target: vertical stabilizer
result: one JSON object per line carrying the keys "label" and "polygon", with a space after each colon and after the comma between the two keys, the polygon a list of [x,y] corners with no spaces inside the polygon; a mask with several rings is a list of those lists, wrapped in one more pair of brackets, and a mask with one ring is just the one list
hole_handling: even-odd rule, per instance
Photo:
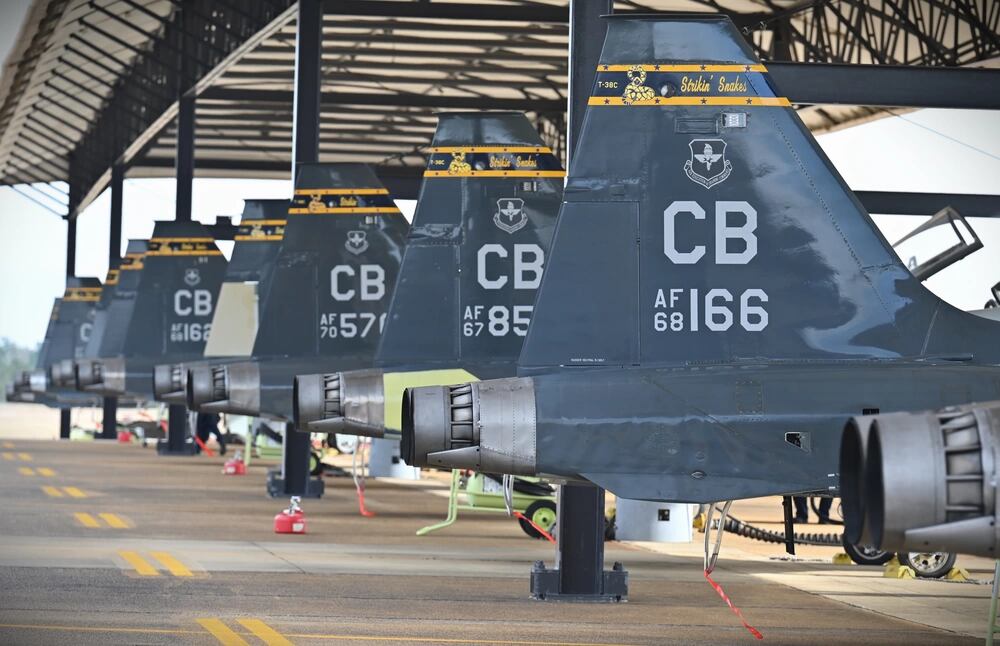
{"label": "vertical stabilizer", "polygon": [[759,358],[790,359],[890,358],[969,353],[982,362],[1000,361],[996,324],[956,311],[930,293],[907,271],[728,17],[675,15],[609,17],[607,36],[569,177],[552,251],[520,363],[527,370],[560,366],[619,366],[725,362]]}

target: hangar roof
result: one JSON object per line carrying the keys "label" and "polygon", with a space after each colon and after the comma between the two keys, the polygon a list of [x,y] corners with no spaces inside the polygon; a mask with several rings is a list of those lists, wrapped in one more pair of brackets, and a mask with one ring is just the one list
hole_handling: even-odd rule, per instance
{"label": "hangar roof", "polygon": [[[195,152],[198,175],[288,177],[290,170],[296,10],[292,0],[263,0],[249,4],[235,0],[34,0],[0,81],[0,184],[12,185],[38,200],[39,184],[72,180],[80,193],[70,196],[57,186],[41,187],[62,212],[78,212],[106,186],[114,159],[126,163],[129,177],[173,174],[177,94],[193,87],[198,96]],[[419,173],[438,111],[458,109],[514,109],[527,112],[556,151],[563,151],[567,88],[568,0],[326,0],[322,62],[321,161],[368,161],[386,175]],[[718,11],[731,16],[763,59],[771,61],[948,66],[982,65],[1000,56],[1000,10],[993,2],[912,0],[616,0],[615,11]],[[803,117],[813,130],[836,127],[878,114],[879,108],[844,106],[802,106]]]}

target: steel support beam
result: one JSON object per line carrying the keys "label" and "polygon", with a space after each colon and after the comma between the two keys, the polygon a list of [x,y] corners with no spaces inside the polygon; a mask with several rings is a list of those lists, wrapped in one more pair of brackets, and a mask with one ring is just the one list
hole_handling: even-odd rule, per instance
{"label": "steel support beam", "polygon": [[[617,563],[613,572],[604,572],[605,490],[589,484],[574,484],[560,485],[558,499],[558,519],[556,568],[552,570],[537,562],[533,568],[530,583],[531,597],[538,600],[621,601],[627,596],[627,575]],[[570,162],[580,134],[588,98],[591,92],[606,28],[600,16],[612,12],[612,0],[570,0],[570,87],[568,132],[567,143]]]}
{"label": "steel support beam", "polygon": [[516,5],[505,3],[492,5],[443,2],[413,2],[409,0],[324,0],[323,7],[326,13],[355,16],[376,16],[457,20],[467,19],[476,20],[508,21],[534,23],[566,23],[569,17],[565,7],[536,5]]}
{"label": "steel support beam", "polygon": [[[451,96],[397,93],[390,94],[334,92],[322,92],[320,101],[324,106],[333,104],[447,108],[478,110],[514,110],[536,112],[560,112],[565,110],[566,104],[564,99],[512,98],[498,98],[483,96]],[[293,100],[292,93],[284,90],[261,90],[214,87],[208,89],[200,95],[201,99],[230,101],[236,103],[254,103],[291,104]]]}
{"label": "steel support beam", "polygon": [[[320,82],[321,65],[323,10],[322,0],[299,0],[297,24],[293,139],[292,172],[293,185],[295,178],[295,170],[298,164],[318,162],[319,158]],[[290,496],[318,496],[321,490],[310,486],[310,467],[311,440],[310,434],[297,432],[289,422],[285,428],[283,447],[283,466],[284,494]]]}
{"label": "steel support beam", "polygon": [[182,95],[179,100],[179,108],[177,120],[177,133],[176,156],[176,203],[175,220],[180,221],[192,221],[192,195],[195,160],[195,95]]}
{"label": "steel support beam", "polygon": [[103,415],[102,422],[102,429],[100,435],[100,439],[117,439],[117,421],[118,397],[104,397],[102,408]]}
{"label": "steel support beam", "polygon": [[1000,195],[953,194],[943,193],[916,193],[865,191],[856,191],[855,194],[870,213],[900,215],[924,215],[931,216],[948,206],[952,207],[962,215],[966,217],[1000,218]]}
{"label": "steel support beam", "polygon": [[60,439],[70,439],[71,423],[71,409],[67,408],[60,408]]}
{"label": "steel support beam", "polygon": [[76,219],[67,217],[66,220],[67,227],[66,250],[66,265],[65,269],[67,278],[75,276],[76,258],[76,240],[77,226]]}
{"label": "steel support beam", "polygon": [[1000,109],[1000,69],[981,69],[954,67],[944,67],[771,62],[766,66],[776,86],[791,102],[799,104],[836,104],[881,107],[983,109]]}
{"label": "steel support beam", "polygon": [[[124,173],[124,168],[119,164],[113,164],[111,168],[110,195],[110,213],[108,251],[108,262],[109,270],[119,267],[121,259],[121,243]],[[117,439],[117,419],[118,397],[103,397],[103,413],[101,439]]]}
{"label": "steel support beam", "polygon": [[613,0],[572,0],[570,4],[570,25],[569,52],[570,62],[568,114],[567,160],[571,160],[579,135],[589,96],[592,92],[597,67],[606,31],[605,22],[599,17],[613,12]]}
{"label": "steel support beam", "polygon": [[321,91],[322,16],[323,8],[319,0],[301,0],[299,4],[296,40],[296,51],[294,77],[295,92],[293,99],[293,157],[292,178],[294,182],[296,172],[295,168],[298,163],[316,162],[319,158],[319,127]]}

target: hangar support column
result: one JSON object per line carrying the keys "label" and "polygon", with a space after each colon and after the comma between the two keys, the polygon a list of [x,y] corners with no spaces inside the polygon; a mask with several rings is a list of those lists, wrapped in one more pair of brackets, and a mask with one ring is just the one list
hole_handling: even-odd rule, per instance
{"label": "hangar support column", "polygon": [[[297,165],[301,163],[317,162],[319,158],[319,135],[323,9],[321,0],[299,0],[297,25],[293,127],[293,159],[292,178],[294,183]],[[283,464],[284,494],[313,497],[321,494],[320,486],[310,486],[310,461],[311,443],[309,434],[296,432],[293,424],[287,423],[284,436]]]}
{"label": "hangar support column", "polygon": [[[76,255],[76,243],[77,223],[73,212],[76,205],[79,201],[79,189],[71,180],[69,188],[69,208],[66,217],[67,227],[66,250],[66,278],[75,277]],[[60,408],[60,439],[69,439],[71,428],[71,408]]]}
{"label": "hangar support column", "polygon": [[[195,107],[195,94],[181,94],[178,100],[179,106],[177,121],[176,175],[175,220],[188,222],[192,220],[192,196],[194,165]],[[186,406],[171,404],[168,409],[168,430],[165,450],[161,447],[160,454],[189,455],[196,445],[188,443],[188,412]]]}
{"label": "hangar support column", "polygon": [[[620,601],[628,596],[628,575],[617,562],[611,571],[604,571],[605,493],[603,489],[587,484],[567,484],[559,487],[558,503],[557,556],[555,569],[547,569],[542,562],[537,562],[533,568],[530,585],[532,597],[539,600]],[[607,28],[600,16],[613,12],[613,0],[570,0],[570,80],[568,113],[567,154],[570,159],[575,151]]]}
{"label": "hangar support column", "polygon": [[[108,256],[109,270],[119,268],[121,256],[121,241],[124,167],[119,164],[113,164],[111,168],[110,195],[111,199],[109,231],[109,245]],[[117,397],[103,397],[103,413],[101,439],[115,439],[117,435],[117,415],[118,401]]]}

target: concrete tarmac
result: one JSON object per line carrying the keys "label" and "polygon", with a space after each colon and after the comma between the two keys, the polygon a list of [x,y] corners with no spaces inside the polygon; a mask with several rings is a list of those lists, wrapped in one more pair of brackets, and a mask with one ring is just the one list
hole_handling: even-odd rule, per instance
{"label": "concrete tarmac", "polygon": [[[300,536],[274,535],[271,520],[287,501],[267,498],[264,485],[266,463],[255,462],[245,477],[223,477],[220,457],[158,457],[152,448],[106,442],[33,441],[0,437],[0,643],[5,644],[576,644],[734,644],[757,643],[703,578],[697,546],[607,545],[606,562],[623,561],[631,576],[629,600],[619,604],[572,604],[531,601],[528,595],[528,573],[536,559],[552,565],[554,550],[548,542],[530,539],[504,514],[463,514],[453,526],[420,538],[414,532],[446,515],[441,478],[408,485],[371,480],[365,501],[376,517],[362,518],[350,478],[328,477],[325,498],[304,501],[309,533]],[[830,587],[829,568],[816,562],[782,562],[744,549],[739,542],[728,559],[726,548],[714,577],[771,644],[972,644],[985,627],[989,586],[909,581],[882,590],[879,571],[857,567],[833,593],[809,591],[815,579]],[[934,586],[928,607],[966,603],[969,617],[981,616],[981,624],[956,632],[897,618],[890,610],[869,611],[850,601],[850,594],[891,600],[897,590],[904,606],[922,594],[915,586]]]}

